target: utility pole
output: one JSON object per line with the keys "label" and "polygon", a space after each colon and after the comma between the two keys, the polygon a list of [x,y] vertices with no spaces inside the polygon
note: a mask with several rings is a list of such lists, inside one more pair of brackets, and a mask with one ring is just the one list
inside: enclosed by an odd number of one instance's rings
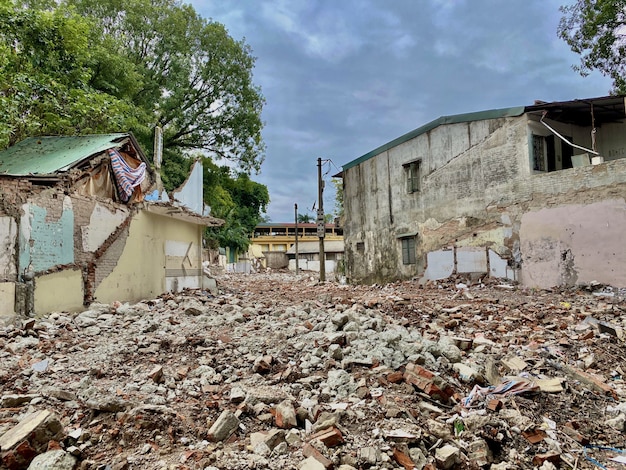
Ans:
{"label": "utility pole", "polygon": [[319,242],[320,282],[325,282],[325,255],[324,248],[325,226],[323,203],[323,187],[324,183],[322,179],[322,165],[321,158],[318,158],[318,200],[317,223],[317,231]]}
{"label": "utility pole", "polygon": [[297,276],[299,273],[299,262],[298,257],[299,259],[298,246],[298,208],[297,204],[298,203],[294,204],[295,218],[295,272]]}

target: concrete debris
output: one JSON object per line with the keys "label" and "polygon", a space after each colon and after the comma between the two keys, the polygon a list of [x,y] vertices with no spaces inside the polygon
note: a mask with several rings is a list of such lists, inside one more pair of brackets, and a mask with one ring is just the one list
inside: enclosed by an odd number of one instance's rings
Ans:
{"label": "concrete debris", "polygon": [[0,469],[160,470],[287,469],[471,469],[594,468],[588,456],[608,468],[626,446],[626,360],[623,355],[626,304],[624,296],[595,295],[590,289],[528,290],[484,280],[477,282],[461,278],[440,282],[405,281],[382,286],[349,286],[276,271],[251,275],[221,274],[218,290],[186,291],[136,303],[93,304],[78,315],[57,312],[0,328]]}

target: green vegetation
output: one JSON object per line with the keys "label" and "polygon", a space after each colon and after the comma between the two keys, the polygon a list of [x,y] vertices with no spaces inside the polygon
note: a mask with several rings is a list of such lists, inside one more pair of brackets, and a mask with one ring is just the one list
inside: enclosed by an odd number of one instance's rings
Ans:
{"label": "green vegetation", "polygon": [[[190,153],[201,153],[205,167],[205,201],[214,208],[213,216],[226,219],[225,227],[210,234],[224,246],[245,247],[241,232],[257,221],[269,202],[267,188],[250,180],[249,173],[259,170],[266,154],[262,136],[261,112],[265,99],[251,78],[255,60],[248,45],[230,37],[224,25],[200,17],[191,6],[175,0],[5,0],[0,3],[0,110],[0,150],[33,135],[64,135],[132,131],[148,155],[152,153],[155,126],[162,127],[164,148],[162,178],[167,191],[178,187],[186,179],[191,164]],[[228,161],[233,171],[212,162]]]}
{"label": "green vegetation", "polygon": [[596,69],[613,80],[613,92],[620,94],[626,93],[626,0],[577,0],[574,4],[561,7],[562,16],[558,30],[559,37],[566,41],[573,52],[581,55],[581,64],[575,68],[584,76]]}

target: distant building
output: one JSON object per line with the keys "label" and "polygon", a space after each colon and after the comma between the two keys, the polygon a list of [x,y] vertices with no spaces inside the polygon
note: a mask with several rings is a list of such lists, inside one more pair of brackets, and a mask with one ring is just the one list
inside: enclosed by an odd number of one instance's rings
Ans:
{"label": "distant building", "polygon": [[[296,223],[264,223],[256,226],[252,236],[249,251],[250,255],[261,262],[263,266],[275,269],[286,268],[295,269]],[[299,268],[319,271],[319,241],[316,223],[297,223],[299,262],[303,261]],[[325,249],[326,267],[328,272],[334,271],[338,260],[343,259],[343,229],[333,224],[325,224]]]}
{"label": "distant building", "polygon": [[342,171],[344,190],[346,273],[349,282],[372,283],[423,276],[427,279],[442,279],[459,274],[511,278],[533,287],[569,286],[597,282],[626,288],[626,253],[623,235],[626,231],[626,116],[624,95],[559,102],[536,102],[531,105],[442,117],[395,139],[344,165]]}

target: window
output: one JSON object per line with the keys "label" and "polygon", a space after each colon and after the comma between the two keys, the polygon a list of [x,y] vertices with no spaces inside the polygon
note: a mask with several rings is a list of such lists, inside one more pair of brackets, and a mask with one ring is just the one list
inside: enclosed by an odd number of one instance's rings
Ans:
{"label": "window", "polygon": [[410,193],[418,192],[420,189],[420,169],[421,161],[417,160],[403,165],[405,171],[407,184],[407,192]]}
{"label": "window", "polygon": [[[534,171],[546,172],[550,172],[573,167],[572,159],[573,153],[573,148],[555,137],[554,135],[541,135],[532,133],[532,162]],[[565,137],[571,142],[571,137]]]}
{"label": "window", "polygon": [[415,241],[415,237],[410,237],[401,239],[402,249],[402,259],[404,265],[415,264],[416,262]]}

